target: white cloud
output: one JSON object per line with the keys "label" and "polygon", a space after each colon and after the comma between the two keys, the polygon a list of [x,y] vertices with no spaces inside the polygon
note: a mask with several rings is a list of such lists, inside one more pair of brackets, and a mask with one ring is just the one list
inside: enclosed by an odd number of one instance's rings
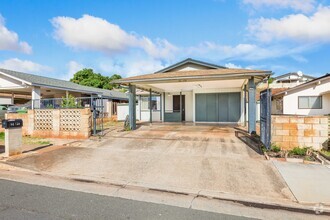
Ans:
{"label": "white cloud", "polygon": [[159,59],[147,58],[139,58],[133,57],[129,59],[121,59],[120,61],[110,60],[105,61],[100,63],[99,67],[103,73],[104,72],[111,74],[121,74],[121,75],[126,77],[144,74],[152,73],[161,69],[166,68],[164,67],[168,64],[164,65]]}
{"label": "white cloud", "polygon": [[258,9],[259,9],[264,6],[269,7],[283,8],[297,10],[295,11],[309,12],[313,11],[315,8],[316,1],[314,0],[243,0],[243,3],[252,5],[253,8]]}
{"label": "white cloud", "polygon": [[327,42],[328,44],[330,41],[330,7],[319,7],[317,11],[313,15],[309,16],[301,14],[295,14],[286,16],[280,19],[272,19],[262,18],[250,21],[248,26],[248,30],[251,35],[264,42],[269,42],[273,40],[277,40],[288,39],[311,43]]}
{"label": "white cloud", "polygon": [[21,41],[19,41],[19,37],[18,37],[17,33],[14,32],[7,29],[6,25],[5,27],[5,22],[4,18],[3,18],[0,13],[0,50],[6,50],[17,51],[29,54],[32,53],[32,49],[30,45],[28,43]]}
{"label": "white cloud", "polygon": [[237,60],[254,61],[275,58],[296,54],[297,54],[308,49],[307,46],[295,47],[287,47],[276,45],[265,47],[260,46],[255,44],[239,44],[234,46],[226,45],[222,45],[211,42],[204,42],[199,45],[195,47],[191,47],[186,50],[186,56],[191,56],[206,57],[213,60]]}
{"label": "white cloud", "polygon": [[231,63],[226,63],[224,66],[228,68],[237,69],[242,69],[242,66]]}
{"label": "white cloud", "polygon": [[81,70],[86,67],[84,65],[72,60],[73,61],[68,62],[67,66],[68,70],[68,73],[63,77],[61,78],[65,80],[69,80],[74,77],[72,76],[77,72]]}
{"label": "white cloud", "polygon": [[17,58],[14,58],[6,60],[0,62],[0,67],[6,69],[17,71],[32,73],[39,73],[48,72],[52,71],[52,68],[47,66],[42,65],[31,61],[25,60],[21,60]]}
{"label": "white cloud", "polygon": [[81,18],[77,19],[70,17],[54,17],[51,21],[55,29],[55,38],[61,41],[68,46],[77,49],[100,51],[111,54],[123,52],[132,49],[142,49],[149,55],[156,58],[166,58],[171,57],[172,52],[176,50],[175,46],[171,44],[166,40],[158,39],[155,42],[144,36],[139,36],[133,33],[129,33],[122,29],[117,25],[100,18],[88,15],[83,15]]}

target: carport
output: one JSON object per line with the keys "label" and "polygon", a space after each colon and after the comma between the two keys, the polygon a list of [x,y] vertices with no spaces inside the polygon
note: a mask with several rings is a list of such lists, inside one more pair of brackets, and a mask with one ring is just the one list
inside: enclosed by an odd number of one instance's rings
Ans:
{"label": "carport", "polygon": [[[182,121],[197,123],[226,123],[244,125],[248,121],[249,134],[256,131],[256,84],[271,75],[271,71],[221,68],[219,69],[188,70],[169,72],[155,73],[126,78],[117,81],[115,82],[129,87],[129,114],[130,126],[133,131],[136,127],[136,88],[149,91],[150,95],[149,100],[152,100],[152,94],[159,94],[160,98],[160,109],[159,113],[162,122],[184,122]],[[150,123],[152,123],[152,114],[151,101],[149,101],[150,108]],[[248,102],[248,109],[245,107]]]}

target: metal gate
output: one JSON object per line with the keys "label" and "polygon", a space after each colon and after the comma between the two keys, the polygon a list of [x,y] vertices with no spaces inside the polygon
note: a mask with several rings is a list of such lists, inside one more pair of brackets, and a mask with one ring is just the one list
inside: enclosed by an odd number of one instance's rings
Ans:
{"label": "metal gate", "polygon": [[271,89],[267,89],[260,92],[260,134],[261,142],[265,145],[267,149],[269,149],[271,145]]}
{"label": "metal gate", "polygon": [[91,105],[92,115],[93,121],[92,119],[93,127],[93,135],[98,135],[96,134],[103,135],[103,131],[104,129],[103,125],[104,111],[104,101],[102,97],[91,97]]}

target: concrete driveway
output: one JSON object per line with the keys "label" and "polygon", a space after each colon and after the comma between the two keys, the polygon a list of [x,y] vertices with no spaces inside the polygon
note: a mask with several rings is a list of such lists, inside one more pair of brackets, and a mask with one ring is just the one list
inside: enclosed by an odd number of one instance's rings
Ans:
{"label": "concrete driveway", "polygon": [[236,128],[228,126],[204,126],[165,124],[155,124],[151,126],[145,125],[135,131],[125,132],[111,132],[101,140],[90,140],[68,147],[44,149],[33,155],[11,161],[14,164],[35,170],[47,172],[56,175],[79,179],[85,179],[116,184],[131,185],[155,189],[190,193],[200,193],[216,195],[218,193],[233,195],[282,200],[294,200],[290,191],[271,162],[267,161],[235,136]]}

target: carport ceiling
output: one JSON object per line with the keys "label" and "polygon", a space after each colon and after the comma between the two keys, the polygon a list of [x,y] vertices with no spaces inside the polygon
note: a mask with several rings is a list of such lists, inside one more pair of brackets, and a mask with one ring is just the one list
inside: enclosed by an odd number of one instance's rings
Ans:
{"label": "carport ceiling", "polygon": [[159,92],[173,92],[186,91],[190,91],[198,89],[204,89],[225,88],[242,88],[243,84],[247,81],[244,79],[238,79],[234,80],[228,80],[210,81],[206,81],[186,82],[179,82],[167,83],[151,84],[143,85],[144,87],[148,87]]}

